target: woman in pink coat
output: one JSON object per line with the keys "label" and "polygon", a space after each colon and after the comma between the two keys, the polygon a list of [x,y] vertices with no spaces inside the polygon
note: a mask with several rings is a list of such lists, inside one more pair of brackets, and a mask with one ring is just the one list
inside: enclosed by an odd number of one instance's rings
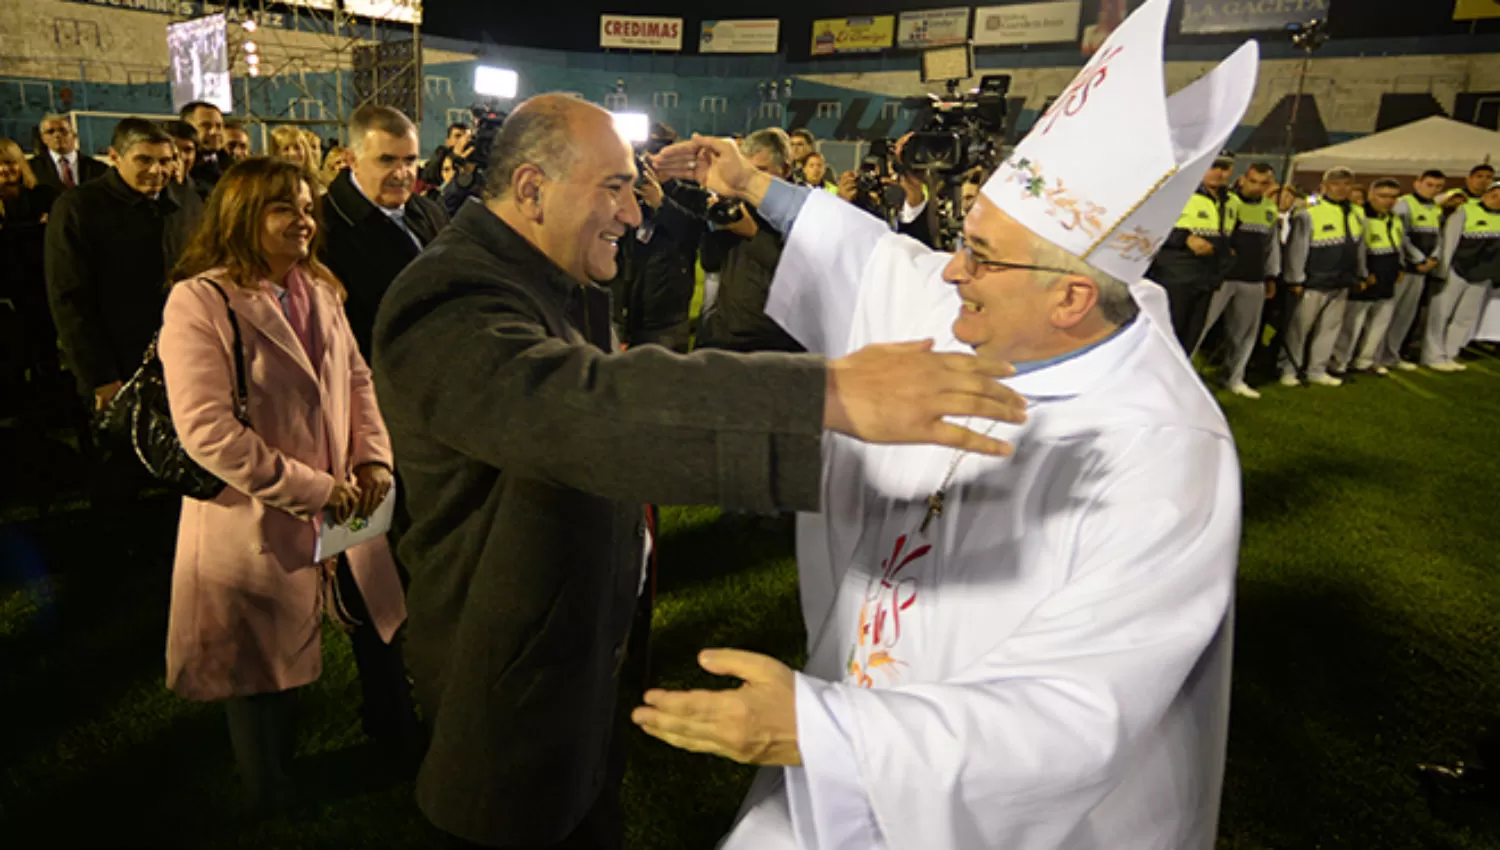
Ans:
{"label": "woman in pink coat", "polygon": [[[291,798],[285,764],[296,742],[292,720],[296,689],[317,679],[321,669],[320,623],[325,611],[349,627],[362,685],[364,731],[393,756],[409,762],[421,745],[399,647],[391,641],[406,616],[402,587],[384,536],[323,564],[314,563],[315,526],[324,513],[341,520],[372,512],[392,486],[390,443],[366,366],[342,311],[343,288],[316,258],[317,201],[298,165],[257,157],[236,165],[223,176],[209,199],[202,224],[175,271],[158,344],[174,423],[187,454],[229,485],[214,500],[183,500],[174,570],[167,651],[167,686],[186,699],[226,702],[232,745],[252,811],[275,811]],[[239,324],[248,390],[248,425],[236,418],[233,333],[224,299],[210,281],[226,294]]]}

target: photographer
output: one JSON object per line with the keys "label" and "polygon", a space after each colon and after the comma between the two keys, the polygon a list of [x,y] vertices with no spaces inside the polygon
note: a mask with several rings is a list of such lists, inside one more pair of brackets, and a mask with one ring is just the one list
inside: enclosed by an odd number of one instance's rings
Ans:
{"label": "photographer", "polygon": [[700,241],[706,229],[704,221],[677,201],[667,196],[648,161],[637,159],[640,175],[635,192],[643,214],[643,223],[619,240],[618,273],[608,286],[612,290],[616,331],[626,348],[653,343],[683,354],[688,352],[690,340],[689,313],[696,283],[695,269]]}
{"label": "photographer", "polygon": [[[802,352],[803,348],[764,312],[771,280],[782,251],[783,239],[748,206],[742,206],[743,214],[707,237],[705,252],[712,254],[715,247],[723,249],[719,289],[714,309],[704,318],[698,333],[698,347],[746,352],[761,351]],[[786,179],[791,172],[791,152],[786,136],[777,129],[764,129],[751,134],[742,145],[743,154],[762,172]]]}

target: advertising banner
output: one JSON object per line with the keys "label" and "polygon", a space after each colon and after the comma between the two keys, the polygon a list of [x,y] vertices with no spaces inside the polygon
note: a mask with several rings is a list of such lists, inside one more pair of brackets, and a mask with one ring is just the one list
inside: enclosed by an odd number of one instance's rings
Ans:
{"label": "advertising banner", "polygon": [[214,104],[227,114],[233,111],[232,89],[229,68],[226,15],[220,14],[167,25],[166,30],[169,59],[169,75],[174,112],[193,101],[202,101]]}
{"label": "advertising banner", "polygon": [[976,9],[973,40],[976,45],[1021,45],[1077,41],[1079,37],[1081,0],[1062,0],[1062,2],[1046,2],[984,7]]}
{"label": "advertising banner", "polygon": [[718,21],[704,20],[702,24],[699,49],[699,53],[762,53],[773,54],[778,51],[779,33],[779,21],[775,19],[743,19]]}
{"label": "advertising banner", "polygon": [[897,36],[897,47],[915,49],[962,43],[968,39],[971,10],[968,6],[900,13]]}
{"label": "advertising banner", "polygon": [[601,14],[600,46],[604,48],[621,48],[672,51],[682,51],[683,18],[654,17]]}
{"label": "advertising banner", "polygon": [[1453,20],[1472,20],[1492,18],[1500,18],[1500,0],[1455,0]]}
{"label": "advertising banner", "polygon": [[827,55],[850,52],[877,52],[891,47],[894,39],[895,15],[872,16],[814,20],[812,55]]}
{"label": "advertising banner", "polygon": [[1316,18],[1327,19],[1332,0],[1184,0],[1180,31],[1185,34],[1219,33],[1282,30],[1290,23],[1304,23]]}
{"label": "advertising banner", "polygon": [[[285,29],[291,28],[293,24],[290,15],[274,11],[244,10],[237,8],[227,8],[221,4],[199,0],[66,0],[70,2],[161,14],[184,18],[194,18],[223,12],[231,24],[254,19],[259,25]],[[295,5],[320,9],[333,9],[332,0],[309,0]]]}
{"label": "advertising banner", "polygon": [[422,8],[420,0],[343,0],[344,11],[348,14],[379,20],[415,24],[420,24],[422,19]]}

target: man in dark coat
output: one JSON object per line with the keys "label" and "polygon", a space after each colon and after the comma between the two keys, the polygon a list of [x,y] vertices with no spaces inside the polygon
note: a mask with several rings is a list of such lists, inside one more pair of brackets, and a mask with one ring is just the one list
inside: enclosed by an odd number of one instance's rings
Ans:
{"label": "man in dark coat", "polygon": [[942,428],[942,415],[969,413],[1016,421],[1018,401],[991,379],[1008,371],[967,357],[932,354],[919,345],[876,346],[831,363],[812,356],[699,353],[684,358],[655,345],[615,351],[607,292],[594,284],[617,274],[616,241],[640,221],[632,153],[606,111],[564,95],[543,95],[517,107],[495,137],[484,203],[467,202],[452,223],[392,284],[375,323],[374,377],[406,485],[412,523],[399,548],[410,573],[407,657],[433,738],[417,782],[417,802],[428,818],[456,841],[503,847],[619,848],[623,839],[618,804],[620,769],[616,703],[625,649],[644,579],[644,503],[719,503],[762,511],[817,508],[821,441],[825,427],[865,439],[983,444],[978,434]]}
{"label": "man in dark coat", "polygon": [[339,173],[324,198],[324,237],[323,260],[347,288],[346,315],[364,357],[371,358],[371,333],[380,302],[394,277],[407,266],[449,221],[439,204],[413,193],[419,147],[417,128],[403,113],[389,107],[370,105],[358,109],[350,121],[350,138],[355,157],[353,168]]}
{"label": "man in dark coat", "polygon": [[39,184],[49,186],[59,192],[74,188],[109,172],[109,166],[79,151],[78,138],[70,121],[65,115],[49,114],[42,119],[39,126],[43,143],[48,150],[29,158],[28,162]]}
{"label": "man in dark coat", "polygon": [[101,178],[62,195],[55,204],[46,231],[45,272],[49,302],[65,360],[77,380],[80,391],[101,409],[140,365],[144,353],[160,325],[167,292],[168,275],[195,228],[201,206],[185,206],[174,192],[168,191],[168,172],[176,153],[172,139],[156,123],[134,118],[120,121],[112,136],[111,157],[116,166]]}
{"label": "man in dark coat", "polygon": [[202,198],[206,199],[224,172],[235,162],[224,149],[225,133],[225,121],[221,110],[213,104],[201,101],[195,101],[185,105],[179,112],[179,119],[190,124],[197,130],[196,163],[192,165],[190,172],[190,183]]}

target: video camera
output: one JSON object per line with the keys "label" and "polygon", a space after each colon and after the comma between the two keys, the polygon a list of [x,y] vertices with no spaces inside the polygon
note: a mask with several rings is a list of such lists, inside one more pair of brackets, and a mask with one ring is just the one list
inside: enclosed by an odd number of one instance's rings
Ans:
{"label": "video camera", "polygon": [[957,92],[957,80],[947,80],[948,92],[946,96],[930,95],[905,100],[902,107],[919,111],[913,126],[917,128],[902,150],[901,164],[913,170],[935,172],[944,175],[961,174],[979,166],[987,170],[998,164],[1004,137],[1007,114],[1006,96],[1011,80],[1010,75],[985,75],[977,89],[961,94]]}
{"label": "video camera", "polygon": [[489,165],[491,152],[496,134],[508,115],[483,104],[475,104],[469,108],[475,123],[471,140],[471,149],[467,161],[476,165],[480,172]]}
{"label": "video camera", "polygon": [[741,220],[745,214],[744,206],[738,199],[716,198],[710,191],[695,183],[675,180],[675,184],[668,193],[678,203],[696,217],[718,228],[727,227]]}

